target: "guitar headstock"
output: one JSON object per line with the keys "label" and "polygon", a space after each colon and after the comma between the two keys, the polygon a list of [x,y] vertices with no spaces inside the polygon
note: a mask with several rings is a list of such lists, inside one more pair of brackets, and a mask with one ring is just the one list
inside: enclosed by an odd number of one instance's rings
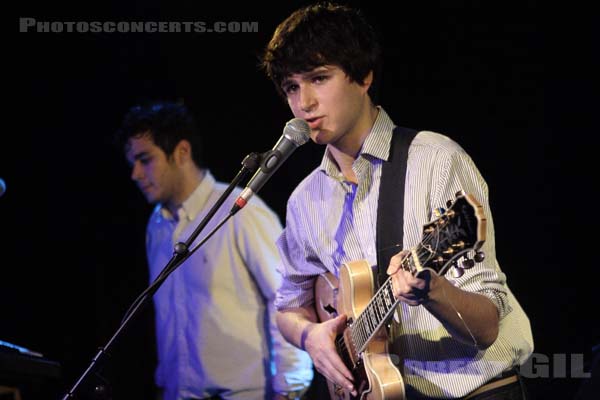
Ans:
{"label": "guitar headstock", "polygon": [[[472,267],[477,262],[483,261],[484,256],[483,252],[479,251],[485,240],[486,230],[486,219],[483,212],[483,208],[473,195],[462,192],[456,194],[454,201],[449,201],[447,210],[440,209],[436,210],[437,218],[423,227],[423,238],[420,244],[413,249],[413,260],[414,266],[418,272],[426,268],[432,270],[439,275],[444,274],[451,266],[455,266],[455,277],[459,277],[467,269]],[[471,259],[466,257],[469,251],[475,251],[475,256]],[[465,258],[459,266],[457,262],[462,257]]]}

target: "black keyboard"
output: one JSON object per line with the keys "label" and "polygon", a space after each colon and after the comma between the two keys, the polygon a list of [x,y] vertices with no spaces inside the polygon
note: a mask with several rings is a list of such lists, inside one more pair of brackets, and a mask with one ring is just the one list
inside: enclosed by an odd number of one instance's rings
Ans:
{"label": "black keyboard", "polygon": [[3,382],[25,382],[52,379],[58,379],[60,376],[60,365],[58,362],[44,358],[41,354],[6,342],[0,342],[0,384]]}

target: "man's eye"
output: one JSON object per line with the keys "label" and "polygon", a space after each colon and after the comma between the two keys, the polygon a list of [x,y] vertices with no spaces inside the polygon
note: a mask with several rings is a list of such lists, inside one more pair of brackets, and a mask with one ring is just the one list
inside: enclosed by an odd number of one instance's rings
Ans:
{"label": "man's eye", "polygon": [[284,88],[284,92],[287,94],[291,94],[295,92],[297,90],[298,86],[299,85],[292,84],[294,85],[286,85]]}

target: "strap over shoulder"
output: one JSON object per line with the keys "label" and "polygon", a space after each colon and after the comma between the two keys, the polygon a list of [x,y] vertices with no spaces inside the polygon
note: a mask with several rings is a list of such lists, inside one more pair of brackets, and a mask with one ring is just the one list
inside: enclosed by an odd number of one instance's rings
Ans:
{"label": "strap over shoulder", "polygon": [[377,212],[376,242],[378,269],[378,280],[381,285],[387,278],[386,270],[392,256],[402,250],[403,236],[403,223],[405,186],[408,152],[411,143],[418,131],[402,127],[396,127],[393,132],[388,160],[383,163],[379,192]]}

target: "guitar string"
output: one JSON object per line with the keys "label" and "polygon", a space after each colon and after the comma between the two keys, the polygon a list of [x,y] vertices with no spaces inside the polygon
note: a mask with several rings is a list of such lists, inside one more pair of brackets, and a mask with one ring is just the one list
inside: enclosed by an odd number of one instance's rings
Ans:
{"label": "guitar string", "polygon": [[447,295],[445,289],[446,288],[442,286],[444,297],[450,305],[459,318],[469,334],[473,342],[474,347],[479,348],[479,347],[478,343],[471,330],[459,311],[456,308],[453,303]]}

